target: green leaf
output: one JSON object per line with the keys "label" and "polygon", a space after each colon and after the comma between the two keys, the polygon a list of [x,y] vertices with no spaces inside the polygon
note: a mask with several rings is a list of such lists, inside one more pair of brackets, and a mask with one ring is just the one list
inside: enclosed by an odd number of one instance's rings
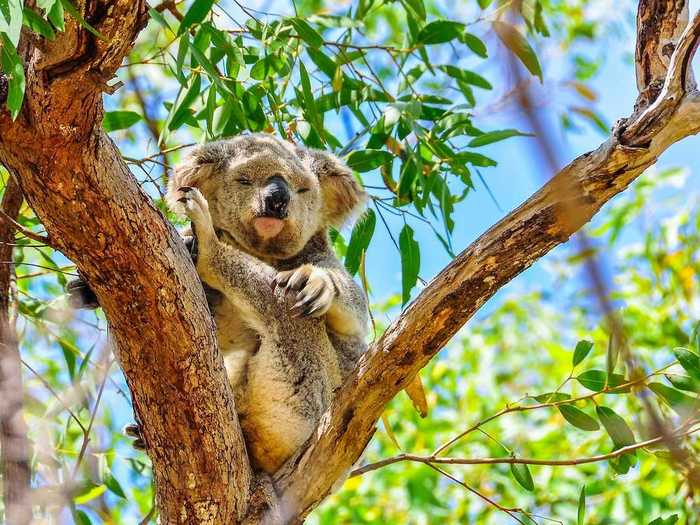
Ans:
{"label": "green leaf", "polygon": [[89,484],[73,498],[73,502],[77,505],[83,504],[96,498],[103,494],[107,488],[104,484],[99,485],[95,485]]}
{"label": "green leaf", "polygon": [[481,9],[485,9],[491,4],[493,0],[478,0],[478,5],[479,5]]}
{"label": "green leaf", "polygon": [[201,76],[195,74],[190,79],[190,87],[186,90],[181,90],[177,98],[175,103],[172,107],[167,122],[167,129],[172,130],[178,129],[184,122],[190,113],[190,107],[196,98],[200,95],[201,85]]}
{"label": "green leaf", "polygon": [[[617,457],[611,458],[609,461],[610,466],[619,474],[627,474],[632,467],[636,464],[636,453],[632,452],[631,453],[627,453]],[[614,448],[617,450],[618,446]]]}
{"label": "green leaf", "polygon": [[554,403],[571,399],[571,397],[569,394],[558,392],[549,392],[551,393],[546,393],[535,396],[534,395],[534,399],[541,403]]}
{"label": "green leaf", "polygon": [[583,386],[592,391],[601,391],[607,386],[609,388],[615,388],[614,393],[626,393],[630,391],[630,387],[616,388],[625,384],[629,382],[623,375],[617,374],[612,374],[609,378],[606,371],[593,369],[584,372],[575,378],[583,385]]}
{"label": "green leaf", "polygon": [[413,13],[419,20],[424,21],[426,18],[426,11],[425,6],[423,0],[403,0],[402,4],[403,3],[405,7],[410,8]]}
{"label": "green leaf", "polygon": [[573,356],[572,363],[572,367],[575,367],[585,359],[591,350],[593,346],[593,342],[585,340],[580,340],[577,344]]}
{"label": "green leaf", "polygon": [[172,31],[170,25],[162,14],[158,11],[156,9],[150,8],[148,12],[150,18],[155,20],[157,22],[164,28]]}
{"label": "green leaf", "polygon": [[493,143],[517,136],[526,136],[530,137],[534,135],[528,133],[524,133],[514,129],[506,129],[504,130],[500,130],[487,132],[474,138],[468,143],[468,147],[478,147]]}
{"label": "green leaf", "polygon": [[304,114],[308,116],[308,119],[318,133],[323,131],[322,121],[320,115],[317,110],[316,103],[314,99],[308,74],[303,62],[299,62],[299,66],[300,78],[302,86],[302,90],[304,97],[305,108],[304,109]]}
{"label": "green leaf", "polygon": [[700,408],[700,399],[694,398],[659,382],[653,382],[648,385],[651,390],[675,411],[681,415],[686,415],[694,412]]}
{"label": "green leaf", "polygon": [[700,356],[697,354],[685,348],[674,348],[673,352],[681,365],[693,379],[700,381]]}
{"label": "green leaf", "polygon": [[696,393],[700,393],[700,382],[695,380],[689,376],[685,376],[672,374],[665,374],[666,379],[677,389]]}
{"label": "green leaf", "polygon": [[511,472],[513,476],[520,485],[526,490],[532,492],[534,489],[534,483],[530,472],[527,464],[515,463],[511,463],[510,466]]}
{"label": "green leaf", "polygon": [[490,158],[480,154],[473,152],[468,152],[464,151],[454,155],[454,159],[459,162],[469,163],[475,166],[482,167],[490,167],[497,166],[497,162]]}
{"label": "green leaf", "polygon": [[417,43],[427,45],[444,43],[457,38],[460,38],[464,31],[464,24],[457,22],[445,20],[438,20],[430,23],[423,27],[418,34]]}
{"label": "green leaf", "polygon": [[306,51],[309,56],[317,67],[327,76],[331,79],[334,77],[338,68],[337,64],[327,55],[318,49],[308,48]]}
{"label": "green leaf", "polygon": [[36,33],[52,41],[56,37],[53,27],[43,18],[33,10],[29,8],[24,8],[23,15],[24,24]]}
{"label": "green leaf", "polygon": [[564,418],[572,425],[582,430],[589,431],[595,431],[599,429],[599,425],[596,420],[581,410],[571,405],[561,405],[557,407]]}
{"label": "green leaf", "polygon": [[584,525],[585,516],[586,498],[586,486],[584,485],[581,489],[578,502],[577,515],[577,525]]}
{"label": "green leaf", "polygon": [[310,25],[304,20],[300,18],[292,18],[288,20],[292,25],[300,38],[313,48],[320,48],[323,44],[323,37]]}
{"label": "green leaf", "polygon": [[366,251],[373,236],[376,224],[376,215],[372,209],[368,209],[366,213],[357,221],[353,229],[350,240],[348,245],[344,263],[346,268],[350,274],[354,276],[359,269],[362,253]]}
{"label": "green leaf", "polygon": [[180,24],[178,31],[178,35],[182,34],[186,31],[193,25],[201,23],[210,12],[214,3],[214,0],[194,0],[191,6],[185,14]]}
{"label": "green leaf", "polygon": [[679,518],[677,514],[673,514],[667,518],[658,517],[649,523],[648,525],[673,525],[677,522]]}
{"label": "green leaf", "polygon": [[492,89],[492,85],[482,76],[469,70],[461,69],[455,66],[449,65],[442,65],[438,68],[451,77],[466,83],[472,85],[488,90]]}
{"label": "green leaf", "polygon": [[80,352],[72,345],[60,338],[58,342],[61,348],[67,367],[70,379],[73,381],[75,376],[76,354]]}
{"label": "green leaf", "polygon": [[402,306],[406,304],[409,300],[411,291],[416,284],[420,266],[420,251],[418,243],[414,240],[412,228],[406,223],[399,234],[399,245],[401,258],[402,276]]}
{"label": "green leaf", "polygon": [[74,511],[74,515],[75,523],[78,525],[92,525],[92,522],[88,515],[82,510],[78,509]]}
{"label": "green leaf", "polygon": [[23,65],[14,47],[6,34],[0,34],[1,43],[0,56],[0,61],[1,69],[5,72],[8,82],[8,91],[6,104],[14,121],[17,117],[22,106],[25,90],[25,75]]}
{"label": "green leaf", "polygon": [[474,53],[483,58],[487,58],[488,55],[487,48],[483,41],[474,35],[465,31],[459,38],[462,42],[468,46]]}
{"label": "green leaf", "polygon": [[601,422],[612,439],[617,448],[622,448],[634,444],[635,442],[634,434],[622,417],[617,414],[610,408],[603,406],[596,406],[596,412],[598,417]]}
{"label": "green leaf", "polygon": [[695,323],[692,331],[690,339],[690,343],[694,348],[696,352],[700,352],[700,321]]}
{"label": "green leaf", "polygon": [[354,151],[346,158],[347,165],[352,169],[359,172],[367,172],[386,164],[393,160],[393,154],[383,150],[366,149]]}
{"label": "green leaf", "polygon": [[110,474],[108,474],[103,481],[105,486],[114,494],[120,498],[127,499],[126,495],[123,489],[118,481]]}
{"label": "green leaf", "polygon": [[59,0],[56,0],[54,4],[51,7],[47,14],[47,18],[53,25],[57,30],[61,32],[65,30],[65,19],[63,6]]}
{"label": "green leaf", "polygon": [[130,111],[112,111],[110,112],[106,112],[103,119],[103,127],[105,131],[109,132],[128,128],[142,120],[142,116],[136,112]]}
{"label": "green leaf", "polygon": [[505,46],[513,52],[520,60],[530,73],[539,78],[542,83],[543,78],[541,67],[535,52],[526,39],[516,28],[509,24],[499,21],[493,21],[493,27],[496,33]]}
{"label": "green leaf", "polygon": [[23,21],[23,2],[20,0],[2,0],[0,3],[0,32],[6,35],[14,49],[18,45]]}
{"label": "green leaf", "polygon": [[69,13],[80,25],[99,39],[106,42],[107,40],[99,31],[89,24],[78,10],[72,3],[70,0],[60,0],[61,4],[65,11]]}

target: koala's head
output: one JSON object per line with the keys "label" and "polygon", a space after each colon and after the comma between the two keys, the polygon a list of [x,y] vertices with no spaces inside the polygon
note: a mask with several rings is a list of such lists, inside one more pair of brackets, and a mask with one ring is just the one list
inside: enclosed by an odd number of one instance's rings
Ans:
{"label": "koala's head", "polygon": [[207,144],[199,147],[176,169],[169,183],[167,199],[171,209],[177,210],[177,188],[184,186],[198,187],[208,201],[215,228],[226,232],[245,250],[258,256],[282,259],[292,257],[302,249],[313,235],[331,226],[340,227],[362,208],[366,195],[349,170],[338,158],[325,152],[296,146],[270,135],[252,134]]}

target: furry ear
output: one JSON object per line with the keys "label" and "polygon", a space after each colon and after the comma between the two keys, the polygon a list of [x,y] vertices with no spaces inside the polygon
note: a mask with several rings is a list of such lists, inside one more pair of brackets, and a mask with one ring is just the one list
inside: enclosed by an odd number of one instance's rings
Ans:
{"label": "furry ear", "polygon": [[351,170],[336,156],[323,151],[299,148],[299,155],[307,166],[319,179],[323,199],[324,223],[338,228],[358,216],[364,207],[367,195],[354,177]]}
{"label": "furry ear", "polygon": [[165,200],[169,208],[174,212],[179,214],[183,213],[182,205],[178,201],[179,196],[178,189],[184,186],[190,186],[199,187],[210,177],[214,170],[215,164],[201,154],[203,149],[199,148],[194,151],[180,164],[176,166],[169,180]]}

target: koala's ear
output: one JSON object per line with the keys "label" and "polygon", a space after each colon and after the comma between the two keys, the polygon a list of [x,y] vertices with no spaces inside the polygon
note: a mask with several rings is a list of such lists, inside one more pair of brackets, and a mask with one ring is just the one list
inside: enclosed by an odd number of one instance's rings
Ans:
{"label": "koala's ear", "polygon": [[319,179],[324,206],[324,223],[339,228],[352,219],[358,216],[364,207],[367,195],[354,177],[351,170],[336,156],[324,151],[305,149],[300,152],[300,155],[309,168]]}
{"label": "koala's ear", "polygon": [[168,206],[174,213],[183,213],[182,206],[178,201],[179,195],[177,190],[181,187],[186,186],[192,186],[196,187],[201,186],[203,182],[211,176],[215,164],[205,159],[195,151],[180,164],[176,166],[169,180],[165,199]]}

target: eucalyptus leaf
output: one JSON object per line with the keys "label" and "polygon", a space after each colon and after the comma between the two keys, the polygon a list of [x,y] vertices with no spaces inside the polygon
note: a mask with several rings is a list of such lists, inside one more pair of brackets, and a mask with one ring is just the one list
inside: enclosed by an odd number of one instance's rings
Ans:
{"label": "eucalyptus leaf", "polygon": [[125,129],[130,127],[142,120],[142,116],[136,112],[123,110],[125,111],[115,111],[105,112],[103,120],[103,129],[108,132]]}
{"label": "eucalyptus leaf", "polygon": [[559,405],[557,408],[565,419],[574,426],[582,430],[589,431],[595,431],[600,428],[598,422],[593,418],[581,410],[571,405]]}
{"label": "eucalyptus leaf", "polygon": [[356,223],[353,229],[345,257],[345,267],[351,275],[355,275],[359,269],[362,255],[367,249],[373,236],[376,224],[376,217],[375,213],[372,209],[368,209],[360,218]]}
{"label": "eucalyptus leaf", "polygon": [[519,463],[510,463],[510,469],[513,476],[520,485],[526,490],[531,492],[534,491],[534,484],[533,479],[530,472],[527,464]]}
{"label": "eucalyptus leaf", "polygon": [[575,367],[583,361],[587,356],[590,352],[593,346],[593,342],[585,340],[580,340],[577,344],[575,348],[572,360],[572,366]]}
{"label": "eucalyptus leaf", "polygon": [[493,21],[493,27],[496,33],[505,46],[509,49],[516,55],[531,74],[539,78],[541,82],[543,81],[542,70],[539,61],[535,52],[526,39],[516,28],[509,24],[501,21]]}
{"label": "eucalyptus leaf", "polygon": [[417,280],[420,267],[420,247],[413,237],[413,229],[406,223],[399,234],[399,243],[401,259],[402,277],[402,304],[404,305],[409,301],[411,290],[415,287]]}

